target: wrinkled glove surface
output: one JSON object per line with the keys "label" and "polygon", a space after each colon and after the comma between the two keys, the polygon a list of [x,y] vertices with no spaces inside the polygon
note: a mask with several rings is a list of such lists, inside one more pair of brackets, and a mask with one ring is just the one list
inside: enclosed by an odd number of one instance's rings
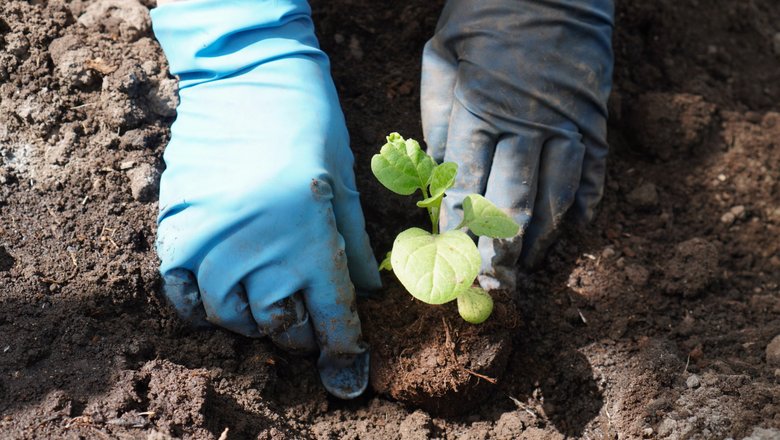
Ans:
{"label": "wrinkled glove surface", "polygon": [[516,262],[534,265],[544,253],[564,215],[571,208],[576,219],[588,221],[602,196],[607,152],[606,133],[606,102],[610,91],[613,60],[611,41],[613,22],[613,1],[608,0],[448,0],[435,33],[424,49],[421,101],[424,134],[430,153],[438,160],[454,161],[460,165],[456,186],[444,201],[442,228],[452,228],[460,222],[463,198],[470,193],[482,194],[512,215],[521,226],[519,236],[509,240],[479,239],[479,246],[483,261],[481,284],[486,288],[514,288]]}
{"label": "wrinkled glove surface", "polygon": [[182,317],[196,324],[212,323],[249,337],[269,336],[280,347],[300,352],[320,351],[318,365],[324,386],[337,397],[352,398],[363,392],[368,381],[368,351],[362,340],[352,280],[359,289],[373,290],[381,287],[376,262],[369,245],[354,178],[347,131],[329,71],[329,61],[317,44],[307,2],[296,0],[192,0],[164,5],[152,11],[154,31],[168,58],[172,73],[180,76],[180,103],[170,142],[164,156],[167,167],[161,178],[158,248],[166,295]]}

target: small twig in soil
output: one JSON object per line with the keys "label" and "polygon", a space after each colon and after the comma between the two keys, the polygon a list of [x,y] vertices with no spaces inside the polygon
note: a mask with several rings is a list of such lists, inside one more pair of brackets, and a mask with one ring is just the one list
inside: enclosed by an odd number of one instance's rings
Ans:
{"label": "small twig in soil", "polygon": [[[604,411],[607,417],[608,427],[610,430],[613,426],[612,420],[612,416],[609,411],[607,407],[609,404],[609,399],[605,401]],[[618,440],[619,438],[619,433],[618,435]]]}
{"label": "small twig in soil", "polygon": [[463,370],[469,374],[474,376],[485,380],[492,384],[497,384],[497,379],[481,374],[469,369],[464,367]]}
{"label": "small twig in soil", "polygon": [[585,317],[579,308],[577,308],[577,311],[580,317],[583,322],[583,323],[587,325],[588,323],[587,319]]}
{"label": "small twig in soil", "polygon": [[[584,324],[588,325],[588,322],[584,315],[580,309],[581,308],[575,306],[579,316]],[[567,295],[569,299],[570,304],[574,305],[575,303],[574,299],[571,294],[567,291]]]}
{"label": "small twig in soil", "polygon": [[78,262],[74,251],[68,250],[69,255],[73,264],[74,268],[78,269]]}
{"label": "small twig in soil", "polygon": [[33,429],[36,429],[41,427],[46,424],[61,418],[63,416],[59,415],[53,415],[39,422]]}
{"label": "small twig in soil", "polygon": [[[104,225],[99,235],[99,239],[104,242],[107,241],[111,243],[114,247],[115,249],[119,249],[119,247],[112,237],[113,235],[116,231],[116,229],[111,228],[107,228],[105,224]],[[110,235],[105,235],[106,231],[110,232]]]}
{"label": "small twig in soil", "polygon": [[684,369],[683,374],[687,373],[688,367],[689,367],[690,359],[690,353],[687,357],[687,359],[686,364]]}
{"label": "small twig in soil", "polygon": [[221,434],[218,440],[227,440],[228,436],[229,429],[227,426]]}
{"label": "small twig in soil", "polygon": [[98,101],[94,102],[91,102],[75,106],[70,108],[72,110],[78,109],[90,106],[95,105],[99,103]]}
{"label": "small twig in soil", "polygon": [[521,409],[528,413],[535,418],[539,417],[536,412],[531,409],[526,405],[521,402],[517,399],[512,396],[508,395],[507,395],[519,409]]}

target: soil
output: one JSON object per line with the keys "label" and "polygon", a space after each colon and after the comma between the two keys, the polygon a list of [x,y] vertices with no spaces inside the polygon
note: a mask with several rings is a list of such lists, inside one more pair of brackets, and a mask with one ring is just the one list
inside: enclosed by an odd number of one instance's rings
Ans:
{"label": "soil", "polygon": [[455,301],[440,307],[432,307],[414,299],[389,275],[384,281],[386,289],[380,297],[363,301],[359,308],[365,336],[372,348],[371,368],[371,385],[375,391],[413,407],[419,407],[434,415],[451,416],[467,414],[488,397],[504,374],[512,348],[512,337],[519,324],[519,316],[510,292],[491,292],[494,299],[494,310],[488,321],[480,325],[472,325],[460,318]]}
{"label": "soil", "polygon": [[[516,319],[489,324],[513,337],[504,372],[495,385],[447,364],[456,380],[482,386],[487,400],[457,416],[441,413],[423,400],[372,391],[349,403],[328,397],[318,382],[313,359],[286,355],[264,340],[251,340],[219,330],[200,331],[186,328],[161,300],[154,250],[156,185],[176,103],[175,82],[149,29],[147,0],[7,0],[0,3],[0,432],[3,438],[230,438],[458,439],[639,438],[780,438],[780,358],[769,342],[780,333],[780,71],[780,10],[775,1],[617,0],[615,87],[609,104],[611,153],[606,192],[598,218],[586,229],[564,231],[539,271],[524,274],[519,287],[505,303],[517,308]],[[388,194],[370,177],[369,160],[390,130],[421,140],[418,84],[422,46],[432,31],[443,1],[312,0],[321,45],[329,53],[352,138],[368,227],[377,255],[384,255],[398,231],[425,223],[410,200]],[[469,355],[467,330],[447,308],[414,312],[446,348],[446,324],[458,359]],[[373,323],[388,317],[381,300],[398,307],[415,307],[391,288],[386,299],[360,304],[368,335],[381,353],[381,336],[401,337],[415,324],[388,335],[371,334]]]}

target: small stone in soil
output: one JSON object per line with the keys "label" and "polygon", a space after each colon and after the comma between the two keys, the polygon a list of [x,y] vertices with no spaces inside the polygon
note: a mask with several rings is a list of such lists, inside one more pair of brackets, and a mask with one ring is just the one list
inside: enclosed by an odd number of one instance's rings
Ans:
{"label": "small stone in soil", "polygon": [[135,200],[143,202],[147,202],[152,201],[156,197],[159,186],[159,174],[156,169],[149,164],[144,163],[128,171],[127,174],[132,195]]}
{"label": "small stone in soil", "polygon": [[735,218],[740,219],[744,218],[746,215],[746,208],[742,205],[739,205],[732,207],[730,211],[735,217]]}
{"label": "small stone in soil", "polygon": [[727,225],[731,225],[737,220],[744,219],[746,216],[746,208],[742,205],[738,205],[733,207],[721,217],[721,222]]}
{"label": "small stone in soil", "polygon": [[350,53],[356,60],[362,60],[364,53],[362,49],[360,41],[357,37],[353,35],[350,39],[349,45]]}
{"label": "small stone in soil", "polygon": [[769,365],[776,366],[780,366],[780,335],[776,335],[772,340],[766,347],[766,360]]}
{"label": "small stone in soil", "polygon": [[686,386],[691,389],[697,388],[701,385],[701,381],[698,375],[694,374],[692,374],[687,378],[686,382]]}
{"label": "small stone in soil", "polygon": [[172,117],[176,115],[176,108],[179,102],[178,95],[178,84],[176,80],[172,79],[162,79],[157,86],[151,89],[148,95],[148,101],[153,111],[157,114],[163,117]]}

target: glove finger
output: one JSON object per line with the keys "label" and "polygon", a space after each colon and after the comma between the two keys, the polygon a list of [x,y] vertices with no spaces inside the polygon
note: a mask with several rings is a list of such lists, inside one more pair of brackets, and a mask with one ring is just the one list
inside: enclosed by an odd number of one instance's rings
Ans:
{"label": "glove finger", "polygon": [[554,239],[559,225],[563,219],[566,212],[573,204],[582,173],[582,160],[585,153],[585,146],[581,143],[579,134],[571,126],[572,130],[553,137],[546,142],[542,154],[539,178],[539,188],[537,193],[533,216],[523,239],[523,245],[521,260],[526,267],[533,267],[540,261],[547,249]]}
{"label": "glove finger", "polygon": [[359,194],[355,189],[354,175],[350,167],[347,175],[342,177],[343,183],[334,185],[334,192],[332,203],[338,232],[343,237],[345,250],[347,256],[349,273],[352,281],[359,294],[367,296],[372,292],[379,290],[382,285],[377,262],[370,245],[369,237],[365,230],[365,221],[359,198]]}
{"label": "glove finger", "polygon": [[207,320],[211,323],[247,337],[259,337],[264,336],[259,330],[251,312],[244,286],[238,282],[226,291],[222,292],[207,292],[201,289],[201,296],[206,314]]}
{"label": "glove finger", "polygon": [[455,62],[446,55],[446,51],[438,47],[438,42],[434,40],[429,40],[424,47],[422,62],[421,87],[421,114],[423,131],[428,153],[438,162],[442,161],[444,157],[450,118],[452,112],[454,91],[457,71]]}
{"label": "glove finger", "polygon": [[162,290],[167,300],[176,311],[180,318],[195,327],[211,327],[211,325],[206,319],[206,313],[203,305],[195,276],[189,270],[183,269],[175,269],[166,273],[163,277],[163,283]]}
{"label": "glove finger", "polygon": [[[313,279],[303,295],[320,350],[318,366],[322,383],[331,394],[344,399],[351,399],[363,393],[368,383],[368,347],[363,343],[359,319],[356,306],[355,291],[347,272],[347,260],[343,240],[334,229],[329,241],[327,235],[323,239],[327,247],[322,254],[327,256],[322,262],[322,275]],[[329,247],[327,241],[331,242]]]}
{"label": "glove finger", "polygon": [[447,144],[444,160],[460,164],[454,185],[448,192],[444,200],[440,223],[442,230],[447,230],[453,228],[459,224],[462,218],[462,201],[469,194],[476,193],[481,195],[485,193],[497,138],[494,128],[473,114],[456,100],[453,105],[447,139]]}
{"label": "glove finger", "polygon": [[299,291],[302,282],[281,269],[274,267],[254,271],[243,280],[247,293],[249,306],[260,333],[268,336],[278,346],[286,351],[302,353],[313,353],[318,350],[310,320]]}
{"label": "glove finger", "polygon": [[585,147],[584,159],[582,165],[582,174],[572,210],[572,214],[577,221],[581,223],[586,223],[591,221],[594,215],[595,208],[600,201],[603,195],[606,172],[606,166],[608,150],[608,145],[604,142],[585,136],[582,141]]}
{"label": "glove finger", "polygon": [[542,149],[548,133],[535,127],[519,127],[513,134],[502,137],[497,144],[488,182],[485,197],[510,215],[520,226],[517,236],[509,239],[492,239],[482,236],[479,241],[479,247],[482,258],[482,274],[479,279],[483,288],[488,289],[504,288],[513,289],[515,282],[515,267],[522,248],[524,235],[534,213],[540,160]]}

